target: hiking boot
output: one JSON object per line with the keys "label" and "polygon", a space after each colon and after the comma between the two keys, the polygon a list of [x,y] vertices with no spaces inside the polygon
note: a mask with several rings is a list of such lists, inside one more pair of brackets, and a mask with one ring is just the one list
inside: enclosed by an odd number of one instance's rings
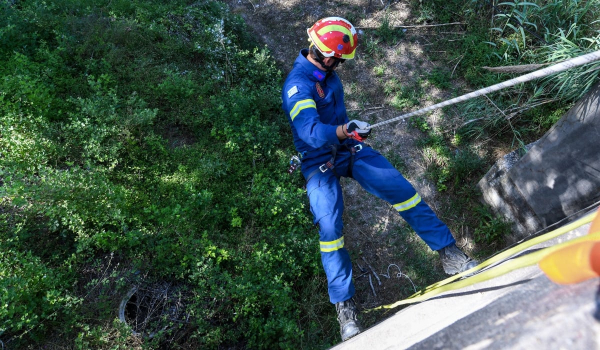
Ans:
{"label": "hiking boot", "polygon": [[437,251],[439,253],[445,273],[452,275],[471,269],[479,264],[477,261],[472,259],[459,249],[454,243],[442,249]]}
{"label": "hiking boot", "polygon": [[356,335],[360,333],[360,327],[357,318],[358,312],[356,308],[355,304],[351,298],[349,300],[341,302],[335,304],[337,313],[337,317],[340,324],[340,332],[342,341],[345,341]]}

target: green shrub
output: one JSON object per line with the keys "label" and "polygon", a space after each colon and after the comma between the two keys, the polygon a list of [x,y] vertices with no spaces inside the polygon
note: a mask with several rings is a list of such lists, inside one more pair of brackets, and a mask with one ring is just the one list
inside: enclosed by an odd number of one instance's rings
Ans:
{"label": "green shrub", "polygon": [[434,86],[435,86],[441,89],[449,89],[451,86],[451,72],[446,68],[441,68],[437,67],[439,68],[435,68],[429,73],[428,80],[432,82]]}
{"label": "green shrub", "polygon": [[475,208],[479,216],[479,225],[475,230],[473,235],[476,242],[490,245],[502,243],[503,238],[511,232],[511,228],[510,223],[505,220],[505,219],[494,214],[487,207],[482,206]]}
{"label": "green shrub", "polygon": [[451,170],[454,175],[454,179],[455,185],[461,184],[470,184],[474,180],[478,180],[477,176],[482,175],[485,170],[486,163],[484,159],[483,159],[470,148],[460,150],[456,150],[451,160]]}
{"label": "green shrub", "polygon": [[404,37],[404,31],[400,28],[395,28],[390,25],[389,16],[387,12],[383,18],[380,27],[376,29],[375,34],[381,39],[383,43],[391,45],[395,45],[398,41]]}
{"label": "green shrub", "polygon": [[391,78],[385,82],[384,91],[391,99],[390,104],[394,107],[400,110],[405,110],[420,105],[420,100],[424,94],[423,90],[418,82],[412,85],[403,85],[395,78]]}
{"label": "green shrub", "polygon": [[[267,49],[257,48],[239,17],[231,15],[223,4],[206,0],[189,5],[184,1],[114,1],[100,5],[90,1],[63,1],[54,2],[32,1],[15,6],[2,2],[0,46],[0,149],[0,210],[6,218],[0,238],[7,250],[2,252],[3,300],[20,308],[2,309],[0,323],[6,335],[20,334],[30,328],[29,335],[35,344],[43,344],[46,331],[53,330],[68,347],[110,346],[102,333],[109,328],[124,346],[126,337],[119,327],[111,326],[114,315],[94,308],[103,308],[106,288],[89,294],[94,287],[70,272],[84,270],[99,255],[115,252],[150,279],[171,281],[186,286],[194,297],[184,300],[193,326],[187,345],[197,342],[211,348],[245,345],[254,348],[294,348],[305,337],[297,320],[305,281],[312,281],[321,273],[316,240],[307,205],[298,180],[293,180],[284,172],[291,148],[287,123],[280,113],[280,76]],[[73,317],[68,329],[61,325],[77,298],[89,295],[100,300],[87,300],[85,312],[97,317]],[[154,346],[162,341],[157,338],[145,345]]]}
{"label": "green shrub", "polygon": [[14,251],[3,241],[3,248],[0,252],[0,334],[13,340],[18,336],[27,335],[27,338],[58,325],[57,320],[72,312],[72,307],[78,303],[79,299],[69,294],[68,289],[73,279],[67,274],[48,267],[38,258],[28,253]]}

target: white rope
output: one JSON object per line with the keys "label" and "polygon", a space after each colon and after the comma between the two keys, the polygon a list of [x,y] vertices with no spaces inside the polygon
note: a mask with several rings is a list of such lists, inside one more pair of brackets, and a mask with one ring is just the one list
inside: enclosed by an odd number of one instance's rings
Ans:
{"label": "white rope", "polygon": [[570,59],[516,78],[484,88],[434,105],[381,122],[371,125],[370,129],[411,117],[424,114],[433,110],[451,105],[484,95],[509,87],[563,71],[590,63],[595,61],[600,60],[600,50],[594,52]]}
{"label": "white rope", "polygon": [[417,291],[416,286],[415,286],[410,277],[405,274],[403,274],[399,266],[395,264],[390,264],[387,269],[387,276],[386,274],[382,274],[380,275],[384,276],[389,279],[391,278],[390,271],[390,267],[394,266],[398,268],[399,272],[396,275],[397,278],[405,277],[406,278],[410,281],[416,294]]}

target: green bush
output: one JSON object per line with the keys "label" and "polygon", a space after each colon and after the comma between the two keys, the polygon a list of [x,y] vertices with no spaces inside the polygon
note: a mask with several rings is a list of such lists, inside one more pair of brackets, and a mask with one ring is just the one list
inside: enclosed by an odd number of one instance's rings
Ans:
{"label": "green bush", "polygon": [[48,267],[38,258],[28,253],[15,251],[3,244],[4,249],[0,253],[0,335],[9,336],[26,333],[35,329],[34,334],[58,325],[56,321],[70,313],[72,308],[79,300],[68,292],[68,287],[72,282],[72,278],[67,274]]}
{"label": "green bush", "polygon": [[[222,3],[207,0],[190,4],[186,1],[117,1],[103,2],[63,0],[55,1],[2,2],[0,16],[0,212],[6,220],[0,227],[2,294],[0,317],[2,331],[22,343],[42,346],[47,332],[55,333],[67,347],[112,346],[104,334],[115,334],[115,346],[126,346],[126,328],[113,324],[114,314],[101,310],[117,292],[95,287],[75,272],[105,268],[99,257],[114,252],[129,269],[143,271],[146,280],[167,281],[185,286],[190,293],[183,303],[191,316],[189,337],[178,340],[180,346],[274,348],[294,348],[313,335],[304,334],[298,319],[304,287],[321,274],[317,235],[306,235],[314,231],[300,181],[285,172],[292,146],[286,121],[280,110],[280,76],[268,51],[255,46],[240,18],[232,15]],[[144,343],[151,348],[169,340],[166,335]],[[330,344],[333,333],[320,340]],[[85,298],[85,308],[77,302]]]}
{"label": "green bush", "polygon": [[510,223],[503,218],[493,214],[488,207],[480,206],[475,209],[479,216],[479,224],[473,235],[476,242],[480,243],[489,244],[489,245],[501,243],[503,238],[511,232],[511,228]]}
{"label": "green bush", "polygon": [[433,83],[433,85],[441,89],[449,89],[451,85],[450,86],[451,78],[451,72],[446,68],[435,68],[429,73],[428,80]]}
{"label": "green bush", "polygon": [[400,28],[395,28],[390,25],[389,16],[388,12],[383,17],[381,26],[376,29],[375,33],[378,37],[382,39],[383,43],[387,44],[394,45],[402,38],[405,36],[404,31]]}

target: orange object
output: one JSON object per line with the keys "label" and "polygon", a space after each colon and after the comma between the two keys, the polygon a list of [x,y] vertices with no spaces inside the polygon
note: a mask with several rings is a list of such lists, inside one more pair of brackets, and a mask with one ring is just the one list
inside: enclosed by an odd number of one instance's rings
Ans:
{"label": "orange object", "polygon": [[539,263],[540,270],[541,268],[549,279],[558,284],[570,284],[582,282],[588,279],[600,276],[600,242],[596,241],[588,241],[573,244],[565,247],[544,257]]}
{"label": "orange object", "polygon": [[[551,280],[556,283],[565,284],[579,283],[588,279],[600,276],[600,241],[588,241],[577,243],[567,246],[544,257],[539,263],[539,267],[547,276]],[[588,234],[600,233],[600,209],[596,215],[595,219],[593,220]]]}
{"label": "orange object", "polygon": [[600,232],[600,209],[599,209],[596,214],[596,216],[592,222],[591,225],[590,229],[588,233],[589,234],[596,233]]}

